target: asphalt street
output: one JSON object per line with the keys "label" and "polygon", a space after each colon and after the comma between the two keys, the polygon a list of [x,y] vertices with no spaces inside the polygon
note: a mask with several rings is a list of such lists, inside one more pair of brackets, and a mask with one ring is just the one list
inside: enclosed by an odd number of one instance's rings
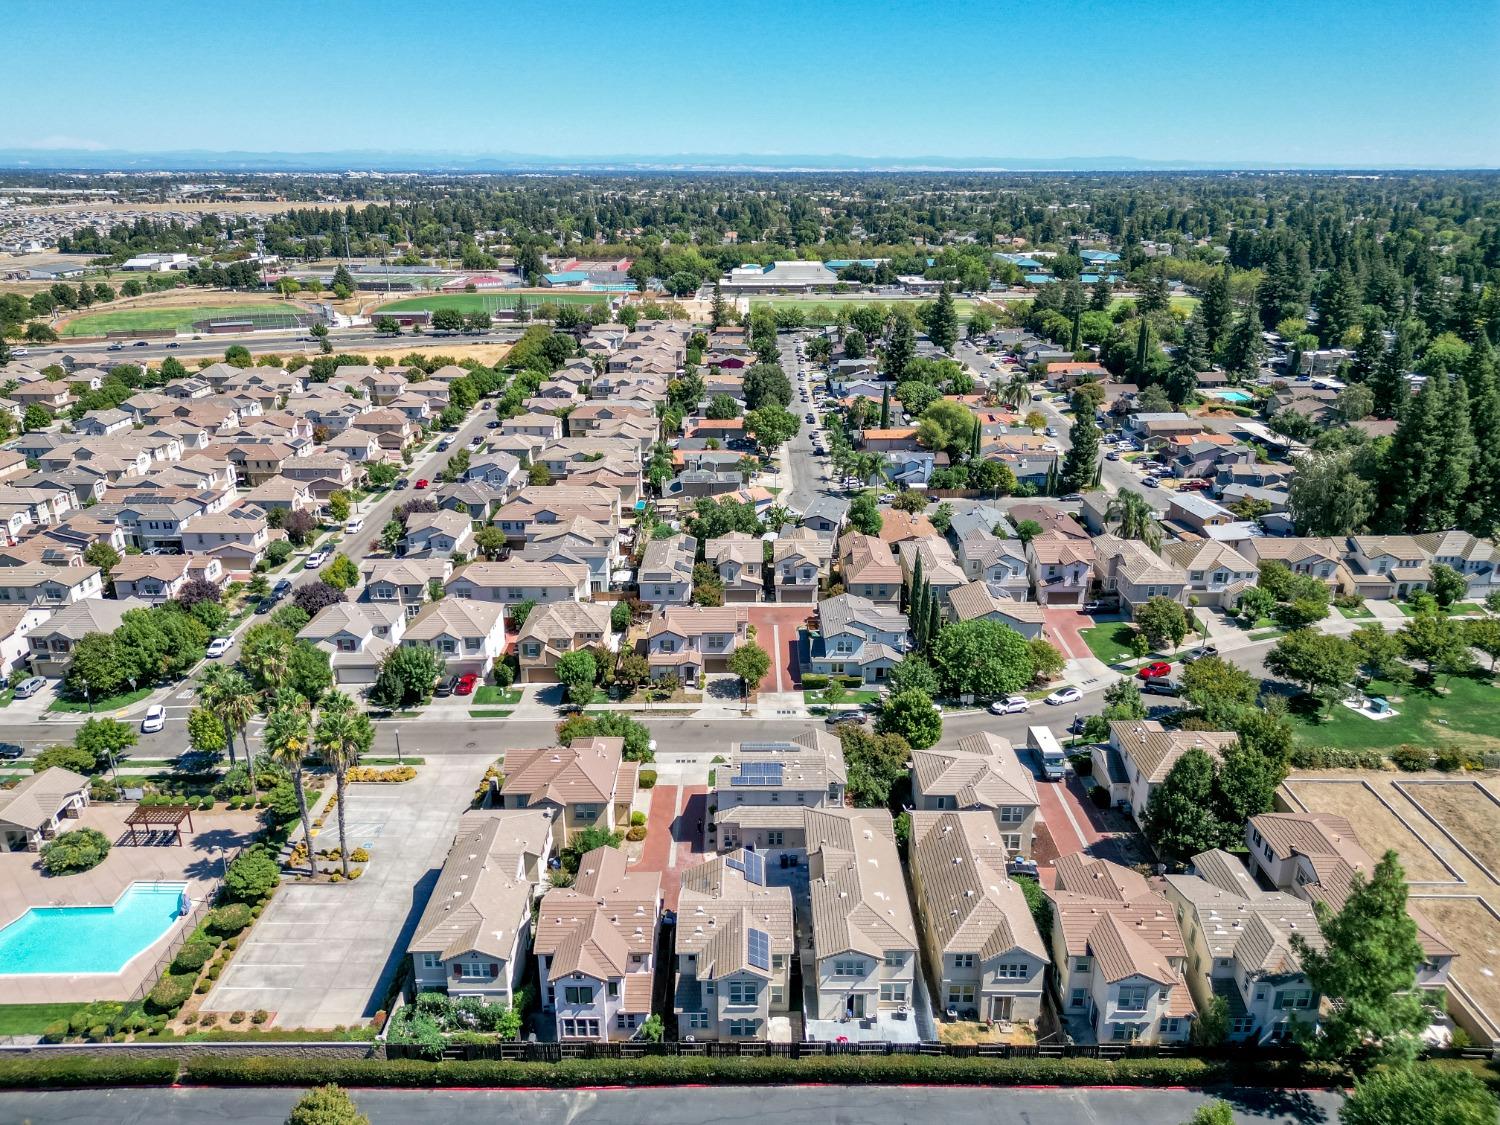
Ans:
{"label": "asphalt street", "polygon": [[[1211,1095],[1193,1090],[859,1087],[799,1087],[613,1088],[570,1091],[407,1091],[359,1089],[351,1092],[358,1108],[375,1125],[434,1125],[457,1121],[524,1121],[532,1125],[606,1125],[648,1121],[656,1125],[734,1125],[767,1120],[783,1125],[902,1125],[918,1121],[941,1121],[948,1125],[1158,1125],[1187,1120]],[[291,1089],[239,1089],[170,1088],[0,1094],[0,1120],[40,1125],[75,1125],[109,1120],[114,1125],[196,1125],[205,1120],[232,1120],[241,1125],[281,1125],[302,1091]],[[1328,1092],[1219,1091],[1234,1106],[1237,1123],[1323,1125],[1334,1121],[1342,1098]]]}

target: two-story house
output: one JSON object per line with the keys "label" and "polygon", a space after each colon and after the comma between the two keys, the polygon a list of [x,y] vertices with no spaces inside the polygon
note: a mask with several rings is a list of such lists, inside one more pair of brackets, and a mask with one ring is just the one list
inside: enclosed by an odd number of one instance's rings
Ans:
{"label": "two-story house", "polygon": [[1045,891],[1053,906],[1052,959],[1056,969],[1060,1012],[1069,1035],[1083,1043],[1187,1042],[1197,1010],[1184,976],[1188,954],[1171,904],[1137,872],[1112,862],[1076,853],[1055,860],[1055,888]]}
{"label": "two-story house", "polygon": [[652,541],[646,546],[639,569],[638,583],[640,601],[651,606],[686,606],[691,597],[693,569],[698,545],[696,539],[687,535],[676,535],[665,539]]}
{"label": "two-story house", "polygon": [[610,589],[621,558],[619,537],[610,527],[582,517],[574,517],[555,524],[539,525],[520,552],[521,559],[530,561],[560,563],[588,567],[590,589],[597,592]]}
{"label": "two-story house", "polygon": [[[1321,902],[1335,912],[1344,906],[1356,874],[1368,879],[1376,868],[1375,860],[1362,845],[1348,819],[1329,813],[1288,813],[1263,813],[1252,817],[1245,828],[1250,867],[1259,883],[1282,890],[1311,903]],[[1434,991],[1446,989],[1456,952],[1426,914],[1409,898],[1406,910],[1416,924],[1424,961],[1417,967],[1417,986]]]}
{"label": "two-story house", "polygon": [[1092,771],[1096,784],[1109,786],[1111,804],[1128,810],[1142,827],[1151,796],[1180,758],[1191,749],[1201,750],[1217,761],[1223,749],[1237,740],[1235,733],[1186,730],[1169,730],[1155,720],[1111,721],[1109,742],[1094,746],[1091,753]]}
{"label": "two-story house", "polygon": [[733,650],[748,641],[749,616],[744,606],[706,607],[680,605],[657,606],[650,624],[647,641],[647,657],[653,680],[675,674],[683,684],[696,684],[699,676],[709,671],[727,671],[727,658]]}
{"label": "two-story house", "polygon": [[367,559],[361,568],[364,581],[363,599],[371,602],[398,606],[408,618],[415,616],[432,597],[434,583],[440,590],[453,573],[452,560],[439,558]]}
{"label": "two-story house", "polygon": [[727,603],[763,601],[765,594],[764,547],[760,537],[741,532],[731,532],[722,537],[708,540],[705,545],[706,561],[715,568],[723,585],[724,599]]}
{"label": "two-story house", "polygon": [[585,565],[512,559],[504,562],[478,562],[470,563],[456,571],[446,583],[447,595],[463,600],[490,601],[510,605],[530,601],[542,604],[560,601],[583,601],[588,599],[590,591],[590,573]]}
{"label": "two-story house", "polygon": [[1281,562],[1296,574],[1316,576],[1332,588],[1337,584],[1339,567],[1343,561],[1343,551],[1334,539],[1325,537],[1279,537],[1263,536],[1247,540],[1243,546],[1244,553],[1259,566],[1269,561]]}
{"label": "two-story house", "polygon": [[746,847],[766,855],[807,851],[805,824],[800,810],[811,808],[837,808],[843,806],[848,777],[840,741],[819,727],[812,727],[791,739],[745,741],[731,744],[726,763],[717,767],[709,804],[715,808],[713,827],[720,848]]}
{"label": "two-story house", "polygon": [[116,596],[122,598],[137,598],[154,604],[176,597],[189,582],[202,580],[220,589],[227,584],[227,575],[221,562],[214,556],[174,555],[149,556],[143,555],[127,555],[111,571]]}
{"label": "two-story house", "polygon": [[1188,579],[1186,572],[1171,562],[1163,559],[1142,542],[1106,534],[1094,538],[1095,574],[1101,591],[1116,598],[1124,615],[1129,618],[1152,597],[1164,597],[1179,604],[1185,604]]}
{"label": "two-story house", "polygon": [[804,978],[813,981],[814,998],[806,1019],[832,1022],[898,1017],[910,1010],[914,997],[919,945],[891,816],[886,810],[826,808],[805,811],[811,918],[808,942],[800,952]]}
{"label": "two-story house", "polygon": [[1500,585],[1500,571],[1497,567],[1497,550],[1492,542],[1478,538],[1465,531],[1451,530],[1415,536],[1416,542],[1427,554],[1432,562],[1447,565],[1460,574],[1467,583],[1469,597],[1482,599]]}
{"label": "two-story house", "polygon": [[912,751],[913,808],[923,811],[983,811],[994,821],[997,842],[1010,854],[1030,857],[1039,804],[1035,780],[1030,767],[1023,763],[1008,740],[994,732],[982,731],[961,736],[953,749],[935,747]]}
{"label": "two-story house", "polygon": [[735,850],[682,870],[675,943],[676,979],[672,1000],[681,1034],[700,1040],[765,1039],[771,1017],[785,1015],[791,1008],[791,965],[795,951],[793,902],[790,888],[767,886],[765,856],[753,851]]}
{"label": "two-story house", "polygon": [[394,601],[363,601],[338,603],[324,608],[298,633],[299,639],[308,641],[329,654],[331,670],[339,685],[365,685],[375,683],[382,660],[403,638],[409,617]]}
{"label": "two-story house", "polygon": [[939,607],[946,606],[949,592],[970,582],[947,541],[935,535],[927,538],[904,540],[897,544],[897,552],[904,577],[910,589],[918,578],[935,592]]}
{"label": "two-story house", "polygon": [[226,573],[249,573],[264,556],[272,536],[264,512],[253,506],[240,506],[221,513],[200,516],[189,524],[183,534],[183,549],[190,554],[212,556],[220,561]]}
{"label": "two-story house", "polygon": [[1047,967],[1052,961],[1020,887],[1007,876],[1009,851],[993,818],[986,811],[914,811],[911,815],[910,871],[919,914],[924,919],[923,934],[931,994],[943,1010],[996,1022],[1033,1022],[1040,1018]]}
{"label": "two-story house", "polygon": [[570,652],[606,644],[613,646],[615,642],[611,626],[611,606],[603,603],[563,601],[535,606],[519,630],[517,652],[521,683],[558,683],[556,667],[561,657]]}
{"label": "two-story house", "polygon": [[100,567],[89,564],[74,566],[53,566],[41,564],[0,567],[0,605],[17,604],[60,607],[90,599],[101,598],[103,594],[103,577]]}
{"label": "two-story house", "polygon": [[559,1041],[611,1041],[632,1039],[651,1013],[657,930],[661,897],[661,872],[628,869],[624,852],[602,846],[583,855],[573,886],[550,889],[541,899],[534,941],[543,1012],[554,1019]]}
{"label": "two-story house", "polygon": [[806,528],[799,528],[781,536],[773,542],[772,555],[776,601],[783,603],[812,604],[817,598],[822,577],[828,572],[834,549],[834,541]]}
{"label": "two-story house", "polygon": [[449,675],[473,673],[482,677],[490,671],[496,659],[502,657],[505,649],[505,606],[459,598],[447,598],[425,605],[420,612],[411,618],[400,642],[403,646],[428,648],[439,658]]}
{"label": "two-story house", "polygon": [[1226,1002],[1229,1041],[1284,1042],[1292,1037],[1294,1023],[1317,1023],[1320,997],[1303,973],[1291,940],[1298,935],[1315,951],[1324,944],[1312,906],[1281,890],[1261,890],[1239,859],[1220,849],[1194,855],[1190,874],[1166,875],[1166,898],[1173,904],[1187,950],[1186,980],[1200,1012],[1220,996]]}
{"label": "two-story house", "polygon": [[[133,599],[125,600],[105,599],[96,596],[62,605],[43,621],[31,629],[26,638],[33,673],[48,677],[60,677],[66,674],[71,662],[75,646],[85,636],[110,633],[120,625],[126,612],[147,607],[147,603]],[[0,568],[0,576],[15,567]],[[61,568],[45,567],[50,571]]]}
{"label": "two-story house", "polygon": [[821,601],[818,606],[818,630],[806,638],[807,660],[806,671],[825,676],[858,676],[865,684],[880,684],[910,648],[907,617],[889,605],[882,605],[861,597],[846,593]]}
{"label": "two-story house", "polygon": [[1043,637],[1045,632],[1045,611],[1039,603],[1026,600],[1015,600],[980,579],[947,591],[947,616],[950,621],[960,623],[975,620],[990,620],[1006,625],[1029,639]]}
{"label": "two-story house", "polygon": [[530,486],[524,488],[492,517],[491,523],[500,528],[510,542],[520,545],[527,541],[543,526],[581,517],[614,529],[620,526],[620,494],[614,489],[592,486],[551,485],[542,487]]}
{"label": "two-story house", "polygon": [[839,575],[846,593],[866,599],[878,605],[894,609],[899,604],[903,582],[903,574],[892,547],[883,539],[858,532],[849,532],[838,541],[838,557]]}
{"label": "two-story house", "polygon": [[456,553],[467,553],[473,546],[472,522],[467,514],[447,509],[437,511],[412,513],[408,518],[402,544],[404,556],[423,558],[452,556]]}
{"label": "two-story house", "polygon": [[1224,609],[1233,609],[1245,590],[1257,583],[1258,566],[1229,545],[1211,540],[1192,541],[1167,543],[1162,547],[1162,555],[1187,575],[1186,594],[1203,606]]}
{"label": "two-story house", "polygon": [[455,999],[471,997],[502,1006],[511,1006],[526,971],[536,890],[544,883],[552,846],[551,822],[546,809],[525,810],[473,810],[462,814],[455,837],[427,904],[406,946],[416,991],[443,991]]}
{"label": "two-story house", "polygon": [[1030,593],[1030,582],[1025,546],[1017,539],[1001,538],[989,530],[975,529],[958,541],[957,559],[964,574],[970,581],[982,581],[997,593],[1002,593],[1018,601],[1028,600]]}
{"label": "two-story house", "polygon": [[1043,605],[1081,605],[1087,598],[1093,578],[1095,555],[1091,540],[1075,538],[1059,531],[1048,531],[1031,539],[1026,546],[1028,573],[1036,600]]}
{"label": "two-story house", "polygon": [[803,510],[802,526],[809,529],[826,538],[837,539],[841,532],[847,519],[849,502],[843,498],[824,495],[816,495]]}
{"label": "two-story house", "polygon": [[1431,556],[1412,535],[1381,535],[1377,536],[1349,536],[1346,541],[1345,554],[1348,583],[1354,591],[1368,598],[1405,598],[1426,588],[1431,579]]}
{"label": "two-story house", "polygon": [[496,806],[508,809],[542,807],[552,811],[555,847],[561,850],[575,832],[587,827],[599,827],[611,831],[628,824],[639,777],[639,763],[623,759],[623,738],[592,737],[573,741],[572,745],[508,750],[506,757],[504,781],[496,798]]}

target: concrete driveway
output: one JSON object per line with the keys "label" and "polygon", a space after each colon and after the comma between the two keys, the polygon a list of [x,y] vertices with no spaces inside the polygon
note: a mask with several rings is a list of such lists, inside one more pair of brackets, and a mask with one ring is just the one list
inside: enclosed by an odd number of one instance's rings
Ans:
{"label": "concrete driveway", "polygon": [[[367,847],[373,857],[358,882],[333,885],[284,883],[203,1004],[205,1011],[265,1010],[275,1013],[271,1026],[319,1028],[356,1024],[372,1017],[380,1006],[452,842],[456,826],[491,758],[487,756],[428,757],[413,781],[395,785],[350,785],[346,820],[350,847]],[[321,846],[336,846],[336,822],[330,817],[318,839]]]}

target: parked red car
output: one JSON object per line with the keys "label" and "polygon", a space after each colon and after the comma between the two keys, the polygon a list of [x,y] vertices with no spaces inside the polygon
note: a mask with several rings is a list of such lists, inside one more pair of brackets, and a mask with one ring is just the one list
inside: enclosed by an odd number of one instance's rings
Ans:
{"label": "parked red car", "polygon": [[1179,486],[1181,490],[1188,491],[1206,491],[1211,488],[1212,482],[1206,479],[1187,479]]}
{"label": "parked red car", "polygon": [[426,489],[429,485],[429,479],[423,478],[416,481],[413,487],[418,490]]}
{"label": "parked red car", "polygon": [[1144,666],[1137,672],[1137,676],[1143,680],[1149,680],[1168,676],[1171,671],[1171,665],[1166,662],[1157,661]]}
{"label": "parked red car", "polygon": [[459,677],[458,681],[453,692],[457,695],[465,696],[473,693],[479,681],[479,677],[474,673],[466,673]]}

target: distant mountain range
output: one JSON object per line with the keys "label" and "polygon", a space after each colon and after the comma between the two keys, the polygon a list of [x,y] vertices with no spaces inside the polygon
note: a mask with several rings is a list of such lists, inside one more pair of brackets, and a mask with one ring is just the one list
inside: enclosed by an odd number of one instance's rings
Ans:
{"label": "distant mountain range", "polygon": [[1412,170],[1420,165],[1386,165],[1378,169],[1326,164],[1160,160],[1123,156],[1037,158],[920,156],[902,157],[871,157],[843,155],[721,153],[562,155],[514,153],[472,154],[354,150],[336,152],[154,151],[0,148],[0,170],[164,172],[367,172],[476,174],[480,173],[671,172],[1048,172],[1253,171]]}

